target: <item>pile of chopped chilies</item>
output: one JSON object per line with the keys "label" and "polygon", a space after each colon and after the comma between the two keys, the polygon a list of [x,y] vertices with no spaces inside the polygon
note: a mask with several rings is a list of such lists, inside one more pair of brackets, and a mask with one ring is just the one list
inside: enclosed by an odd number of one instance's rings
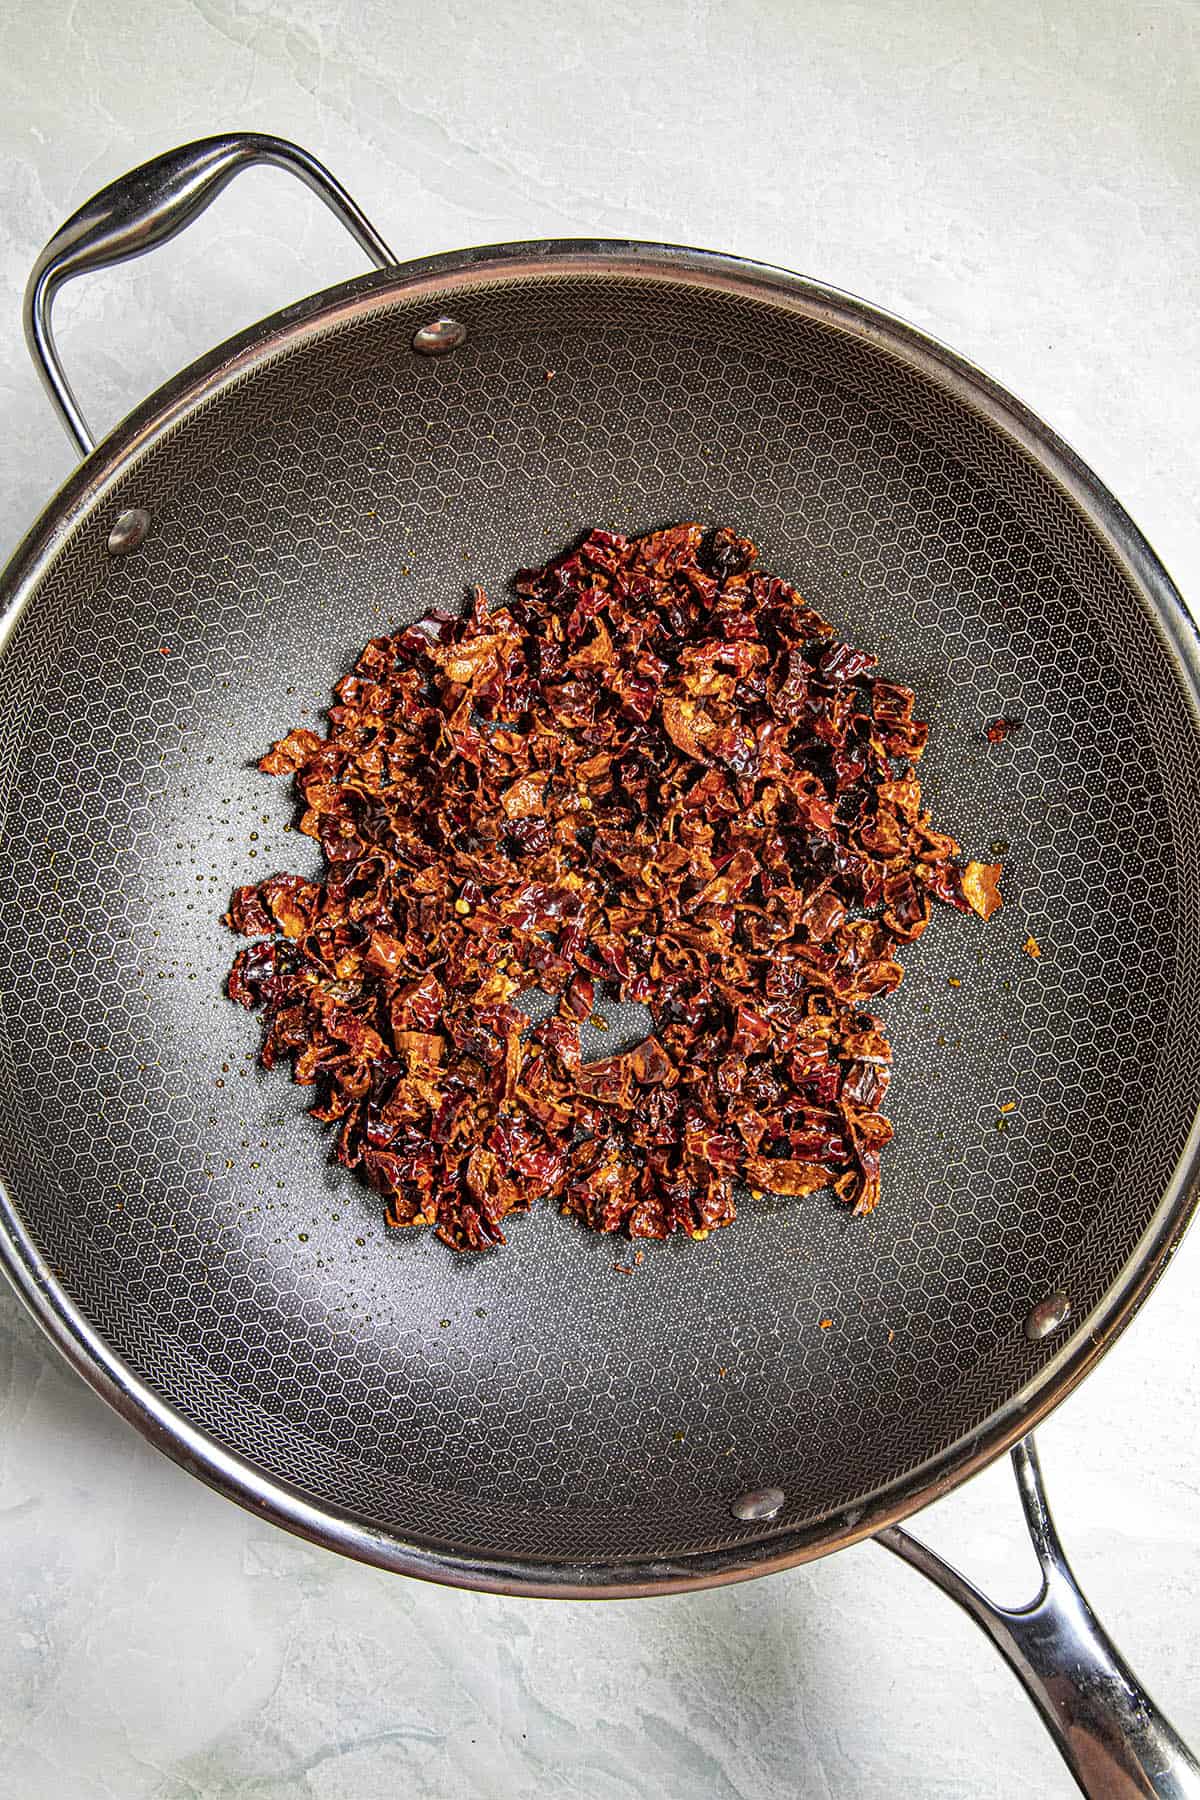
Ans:
{"label": "pile of chopped chilies", "polygon": [[[325,735],[294,728],[260,762],[265,773],[292,775],[303,807],[298,828],[320,844],[326,867],[317,881],[283,873],[235,892],[228,923],[256,941],[238,954],[228,984],[233,999],[264,1008],[263,1064],[290,1057],[295,1081],[316,1090],[312,1116],[337,1126],[335,1155],[383,1195],[391,1225],[427,1224],[458,1250],[504,1243],[503,1220],[545,1200],[600,1232],[701,1238],[734,1220],[738,1185],[797,1198],[825,1188],[860,1215],[877,1205],[891,1047],[873,1005],[903,978],[896,950],[926,930],[934,900],[987,917],[999,904],[999,866],[959,862],[956,841],[932,827],[912,771],[928,738],[910,690],[873,676],[876,658],[845,643],[788,582],[756,571],[751,541],[690,522],[634,539],[594,529],[576,549],[516,578],[513,598],[496,606],[479,589],[462,617],[434,613],[395,635],[372,640],[337,689]],[[650,1011],[652,1033],[626,1053],[584,1062],[580,1029],[602,1000],[639,1001]],[[556,1004],[538,1024],[518,1002],[536,990]]]}

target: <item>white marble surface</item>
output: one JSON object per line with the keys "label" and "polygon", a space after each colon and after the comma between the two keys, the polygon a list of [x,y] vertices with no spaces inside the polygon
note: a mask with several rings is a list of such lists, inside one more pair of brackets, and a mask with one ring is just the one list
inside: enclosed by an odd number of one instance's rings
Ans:
{"label": "white marble surface", "polygon": [[[659,7],[571,0],[305,5],[295,0],[81,0],[57,8],[14,0],[0,14],[0,551],[6,553],[71,464],[24,356],[17,303],[31,257],[67,212],[112,175],[172,143],[228,127],[290,134],[328,159],[401,254],[511,237],[577,233],[676,238],[779,261],[872,296],[962,349],[1017,390],[1072,440],[1125,500],[1185,589],[1200,598],[1200,320],[1194,258],[1200,235],[1200,13],[1190,0],[858,0],[669,0]],[[311,1550],[220,1501],[152,1451],[60,1366],[5,1293],[0,1295],[0,1800],[385,1800],[491,1800],[768,1800],[797,1795],[923,1800],[1074,1792],[1032,1714],[981,1638],[939,1597],[871,1545],[767,1582],[674,1600],[589,1606],[497,1601],[406,1583]],[[1195,1303],[1200,1237],[1192,1237],[1139,1322],[1043,1436],[1044,1458],[1077,1567],[1130,1658],[1183,1730],[1200,1741],[1200,1470]],[[266,172],[247,176],[193,232],[154,259],[76,288],[63,300],[61,340],[88,409],[102,425],[212,341],[288,299],[355,270],[356,254],[302,192]],[[1003,1467],[943,1505],[926,1529],[1015,1599],[1026,1577]]]}

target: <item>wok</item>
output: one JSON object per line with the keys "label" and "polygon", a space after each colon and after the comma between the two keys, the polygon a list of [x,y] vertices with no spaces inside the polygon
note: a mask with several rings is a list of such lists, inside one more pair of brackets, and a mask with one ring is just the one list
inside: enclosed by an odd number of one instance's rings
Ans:
{"label": "wok", "polygon": [[[1200,665],[1194,632],[1169,577],[1111,493],[1029,409],[949,350],[864,302],[787,272],[689,248],[607,241],[517,243],[398,263],[341,187],[302,149],[252,134],[190,144],[114,183],[63,226],[37,263],[27,293],[26,330],[51,395],[84,460],[18,550],[1,583],[0,1256],[20,1295],[76,1369],[150,1439],[223,1493],[320,1544],[409,1575],[508,1593],[647,1595],[762,1575],[874,1534],[968,1609],[1017,1669],[1085,1791],[1103,1796],[1200,1794],[1198,1765],[1148,1700],[1090,1612],[1054,1535],[1028,1431],[1094,1366],[1167,1264],[1195,1204],[1200,1015]],[[898,1049],[884,1205],[865,1222],[822,1202],[746,1202],[735,1230],[655,1247],[632,1275],[614,1271],[614,1245],[544,1213],[521,1221],[506,1252],[456,1259],[430,1238],[384,1231],[374,1200],[334,1167],[295,1090],[255,1066],[255,1027],[221,992],[233,944],[218,920],[234,885],[311,858],[283,792],[253,766],[263,747],[322,700],[366,638],[538,561],[595,522],[633,531],[687,516],[734,524],[851,639],[872,646],[935,723],[923,774],[934,813],[975,853],[1003,856],[1008,903],[988,928],[954,917],[914,948],[888,1015]],[[251,162],[297,174],[350,228],[378,270],[278,313],[187,369],[95,447],[52,342],[51,303],[62,282],[170,238]],[[898,1524],[1009,1447],[1044,1578],[1037,1601],[1000,1610]],[[981,731],[998,714],[1022,723],[1001,745]]]}

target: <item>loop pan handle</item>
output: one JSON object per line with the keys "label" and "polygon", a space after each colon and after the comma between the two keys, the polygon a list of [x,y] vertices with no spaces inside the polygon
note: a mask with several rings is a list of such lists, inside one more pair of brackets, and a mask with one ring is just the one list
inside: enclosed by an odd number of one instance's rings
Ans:
{"label": "loop pan handle", "polygon": [[985,1631],[1026,1689],[1083,1793],[1095,1800],[1200,1800],[1200,1765],[1139,1682],[1094,1614],[1070,1567],[1051,1514],[1032,1436],[1015,1446],[1012,1455],[1025,1522],[1039,1562],[1042,1579],[1039,1593],[1028,1605],[1013,1609],[1000,1607],[926,1545],[896,1525],[878,1532],[877,1540],[941,1588]]}
{"label": "loop pan handle", "polygon": [[393,266],[396,258],[344,188],[313,155],[282,138],[258,133],[240,133],[203,139],[170,151],[118,179],[82,206],[53,236],[34,265],[24,296],[25,337],[46,390],[71,438],[85,456],[96,444],[65,374],[52,334],[51,311],[59,287],[76,276],[139,256],[176,236],[206,209],[241,169],[264,163],[288,170],[318,196],[379,268]]}

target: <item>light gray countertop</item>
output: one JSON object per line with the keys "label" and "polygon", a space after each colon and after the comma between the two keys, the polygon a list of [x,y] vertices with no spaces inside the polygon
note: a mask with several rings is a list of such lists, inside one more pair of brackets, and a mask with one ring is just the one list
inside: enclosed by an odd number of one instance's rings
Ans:
{"label": "light gray countertop", "polygon": [[[1193,602],[1200,598],[1200,291],[1200,13],[1190,1],[955,0],[731,0],[731,4],[493,0],[491,5],[284,4],[284,0],[84,0],[59,8],[16,0],[0,15],[0,548],[6,555],[72,462],[23,353],[18,302],[32,256],[71,208],[124,168],[183,139],[240,126],[291,135],[327,159],[401,255],[509,238],[606,234],[695,242],[790,266],[873,298],[963,351],[1015,390],[1066,436],[1126,503]],[[705,1800],[802,1796],[921,1800],[1074,1792],[1031,1710],[981,1637],[944,1600],[871,1545],[763,1582],[676,1599],[599,1605],[516,1602],[442,1591],[341,1562],[242,1514],[159,1457],[61,1366],[4,1290],[0,1297],[0,1788],[2,1800],[384,1800],[384,1796]],[[1194,1234],[1143,1316],[1041,1437],[1052,1497],[1080,1574],[1128,1657],[1186,1736],[1200,1741],[1200,1440]],[[60,340],[88,410],[104,425],[203,349],[260,314],[357,269],[354,249],[302,191],[267,171],[247,176],[188,234],[156,257],[67,291]],[[926,1516],[921,1528],[1012,1600],[1031,1585],[1004,1465]]]}

